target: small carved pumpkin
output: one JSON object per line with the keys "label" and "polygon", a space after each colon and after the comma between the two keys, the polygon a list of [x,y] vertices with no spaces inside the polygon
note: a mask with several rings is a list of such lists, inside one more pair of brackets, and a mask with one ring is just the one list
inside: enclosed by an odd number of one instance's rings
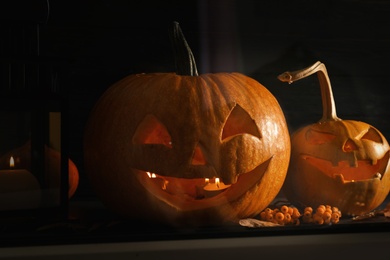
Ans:
{"label": "small carved pumpkin", "polygon": [[379,206],[385,199],[389,192],[390,186],[390,174],[389,145],[382,133],[372,126],[364,122],[351,120],[342,120],[337,117],[330,81],[324,64],[319,62],[305,69],[293,72],[286,72],[278,76],[280,80],[290,83],[318,72],[323,102],[323,117],[318,123],[312,124],[297,130],[291,137],[292,148],[290,165],[283,190],[290,201],[303,206],[315,206],[321,204],[327,204],[339,207],[344,214],[353,215],[360,215],[368,212]]}
{"label": "small carved pumpkin", "polygon": [[[126,77],[109,88],[98,101],[90,115],[85,132],[85,167],[91,183],[98,195],[107,206],[125,217],[150,219],[176,226],[183,225],[197,225],[220,224],[260,213],[276,196],[280,190],[286,175],[290,153],[289,135],[283,113],[276,99],[266,88],[253,79],[238,73],[224,73],[197,75],[193,57],[176,23],[175,38],[185,47],[184,56],[190,57],[190,62],[185,66],[189,72],[179,68],[180,74],[170,73],[139,74]],[[214,176],[222,181],[221,186],[214,182],[214,187],[228,187],[223,191],[214,195],[204,189],[206,177],[213,180]]]}

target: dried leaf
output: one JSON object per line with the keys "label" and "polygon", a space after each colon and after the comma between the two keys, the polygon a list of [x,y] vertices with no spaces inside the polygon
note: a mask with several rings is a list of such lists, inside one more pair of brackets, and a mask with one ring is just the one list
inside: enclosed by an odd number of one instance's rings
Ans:
{"label": "dried leaf", "polygon": [[243,226],[253,228],[264,227],[268,227],[281,226],[278,224],[266,221],[262,221],[257,219],[249,218],[245,218],[247,219],[241,219],[239,222],[240,225]]}

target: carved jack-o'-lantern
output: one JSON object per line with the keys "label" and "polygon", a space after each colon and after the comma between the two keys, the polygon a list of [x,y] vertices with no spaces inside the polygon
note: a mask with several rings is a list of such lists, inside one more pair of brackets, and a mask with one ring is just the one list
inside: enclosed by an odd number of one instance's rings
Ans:
{"label": "carved jack-o'-lantern", "polygon": [[289,199],[294,203],[304,206],[316,206],[320,204],[327,204],[339,207],[343,213],[351,215],[358,215],[366,213],[378,207],[385,199],[389,192],[390,186],[390,174],[389,145],[382,133],[372,126],[363,122],[351,120],[342,120],[337,117],[330,81],[323,63],[318,62],[305,69],[293,72],[286,72],[280,75],[278,79],[290,83],[318,72],[323,102],[323,118],[317,123],[306,126],[296,131],[291,138],[292,151],[290,165],[285,184],[283,189]]}
{"label": "carved jack-o'-lantern", "polygon": [[[286,175],[290,153],[289,135],[283,113],[276,99],[266,88],[256,81],[239,73],[224,73],[197,75],[191,51],[186,47],[187,54],[192,60],[187,66],[193,75],[179,75],[172,73],[161,73],[130,75],[109,88],[98,101],[90,115],[85,132],[85,167],[91,183],[98,195],[107,206],[123,216],[134,218],[151,219],[174,225],[197,225],[220,224],[257,214],[273,200],[280,190]],[[186,44],[180,29],[176,24],[175,31],[179,36],[174,39]]]}

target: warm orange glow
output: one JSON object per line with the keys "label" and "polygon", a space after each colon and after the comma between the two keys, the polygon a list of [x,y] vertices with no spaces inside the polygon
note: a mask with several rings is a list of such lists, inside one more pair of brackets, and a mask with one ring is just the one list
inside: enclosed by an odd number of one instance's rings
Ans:
{"label": "warm orange glow", "polygon": [[220,180],[219,178],[215,178],[215,183],[218,188],[219,188]]}
{"label": "warm orange glow", "polygon": [[157,177],[155,173],[146,172],[149,178],[156,178]]}
{"label": "warm orange glow", "polygon": [[15,165],[14,159],[12,155],[10,158],[10,164],[9,162],[10,168],[13,168]]}
{"label": "warm orange glow", "polygon": [[205,183],[209,183],[209,178],[205,178]]}

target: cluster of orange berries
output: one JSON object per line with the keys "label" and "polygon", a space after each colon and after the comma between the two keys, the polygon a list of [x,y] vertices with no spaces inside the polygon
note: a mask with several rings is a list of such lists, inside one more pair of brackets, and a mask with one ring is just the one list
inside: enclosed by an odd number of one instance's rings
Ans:
{"label": "cluster of orange berries", "polygon": [[334,224],[338,223],[341,216],[340,210],[336,207],[332,207],[328,205],[319,205],[313,213],[313,207],[306,207],[302,215],[297,208],[284,205],[279,208],[272,209],[268,207],[260,213],[260,220],[266,221],[281,225],[298,225],[302,222],[303,223],[311,223],[320,225],[325,224]]}
{"label": "cluster of orange berries", "polygon": [[302,221],[305,223],[312,223],[320,225],[325,224],[334,224],[338,223],[342,215],[340,210],[336,207],[332,207],[328,205],[319,205],[313,213],[313,207],[306,207],[302,216]]}
{"label": "cluster of orange berries", "polygon": [[291,207],[284,205],[279,208],[272,209],[268,207],[260,213],[260,218],[261,220],[270,222],[275,223],[281,225],[299,225],[300,221],[299,219],[301,215],[298,209],[294,207]]}

